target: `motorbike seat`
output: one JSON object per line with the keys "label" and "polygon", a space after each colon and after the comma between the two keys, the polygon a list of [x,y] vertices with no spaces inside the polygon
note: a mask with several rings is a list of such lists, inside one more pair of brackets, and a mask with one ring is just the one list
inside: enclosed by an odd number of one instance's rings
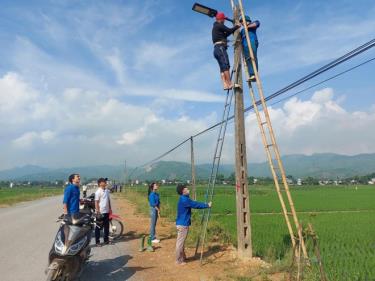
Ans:
{"label": "motorbike seat", "polygon": [[89,224],[90,222],[90,215],[82,213],[80,213],[78,214],[70,215],[64,219],[65,223],[71,225],[80,226],[85,224]]}

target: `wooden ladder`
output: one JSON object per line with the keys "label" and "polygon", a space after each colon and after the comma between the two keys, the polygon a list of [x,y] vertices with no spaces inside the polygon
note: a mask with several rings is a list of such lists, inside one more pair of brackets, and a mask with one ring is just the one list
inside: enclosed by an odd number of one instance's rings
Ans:
{"label": "wooden ladder", "polygon": [[[290,191],[287,180],[284,167],[281,159],[279,150],[271,122],[263,91],[262,85],[256,65],[253,51],[251,46],[249,32],[245,27],[245,33],[252,65],[254,70],[259,97],[259,101],[257,101],[254,90],[250,81],[246,60],[243,57],[243,61],[249,89],[252,102],[261,134],[263,143],[275,185],[276,191],[281,204],[282,210],[290,236],[293,248],[301,247],[306,262],[309,263],[308,259],[308,255],[305,244],[301,226],[296,212],[294,203]],[[240,13],[242,19],[245,19],[242,0],[238,0]],[[263,111],[262,115],[259,106]],[[293,222],[294,228],[292,225]]]}

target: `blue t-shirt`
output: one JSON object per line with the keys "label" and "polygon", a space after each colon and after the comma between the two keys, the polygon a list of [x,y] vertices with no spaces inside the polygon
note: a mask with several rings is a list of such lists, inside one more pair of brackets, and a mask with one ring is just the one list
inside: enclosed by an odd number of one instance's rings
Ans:
{"label": "blue t-shirt", "polygon": [[197,209],[203,209],[208,208],[208,204],[191,200],[188,195],[181,195],[178,202],[177,211],[176,225],[186,226],[190,226],[191,224],[191,210],[192,208]]}
{"label": "blue t-shirt", "polygon": [[160,205],[160,201],[159,194],[155,192],[151,192],[149,195],[149,203],[150,207],[159,207]]}
{"label": "blue t-shirt", "polygon": [[79,208],[80,192],[79,187],[71,183],[67,185],[64,191],[64,196],[63,203],[67,205],[67,208],[68,214],[72,214],[79,213]]}

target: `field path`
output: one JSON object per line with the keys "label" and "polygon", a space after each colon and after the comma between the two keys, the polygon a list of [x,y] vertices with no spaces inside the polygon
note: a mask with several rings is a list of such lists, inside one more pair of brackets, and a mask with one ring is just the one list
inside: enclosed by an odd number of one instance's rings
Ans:
{"label": "field path", "polygon": [[[370,213],[375,212],[375,210],[332,210],[328,211],[297,211],[297,214],[327,214],[346,213]],[[259,215],[263,216],[272,215],[283,215],[283,213],[281,212],[254,212],[250,214],[253,215]],[[237,214],[233,213],[228,213],[224,215],[227,216],[234,216]],[[223,214],[216,214],[214,213],[210,215],[213,216],[223,216]]]}
{"label": "field path", "polygon": [[[0,272],[2,281],[27,281],[44,280],[45,276],[44,271],[47,265],[48,254],[58,227],[55,219],[62,213],[62,200],[61,196],[57,196],[19,204],[9,207],[0,209]],[[80,281],[94,280],[101,281],[106,281],[143,280],[137,278],[135,268],[130,268],[125,265],[132,257],[129,251],[128,242],[121,242],[113,245],[97,248],[93,248],[93,255],[89,263],[85,268]]]}

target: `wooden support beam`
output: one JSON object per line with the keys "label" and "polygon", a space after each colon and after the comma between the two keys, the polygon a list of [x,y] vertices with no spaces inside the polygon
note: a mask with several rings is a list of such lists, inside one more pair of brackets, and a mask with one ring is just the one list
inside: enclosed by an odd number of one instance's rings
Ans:
{"label": "wooden support beam", "polygon": [[194,151],[194,142],[193,137],[190,138],[191,148],[191,185],[192,189],[193,199],[196,200],[196,181],[195,168]]}

